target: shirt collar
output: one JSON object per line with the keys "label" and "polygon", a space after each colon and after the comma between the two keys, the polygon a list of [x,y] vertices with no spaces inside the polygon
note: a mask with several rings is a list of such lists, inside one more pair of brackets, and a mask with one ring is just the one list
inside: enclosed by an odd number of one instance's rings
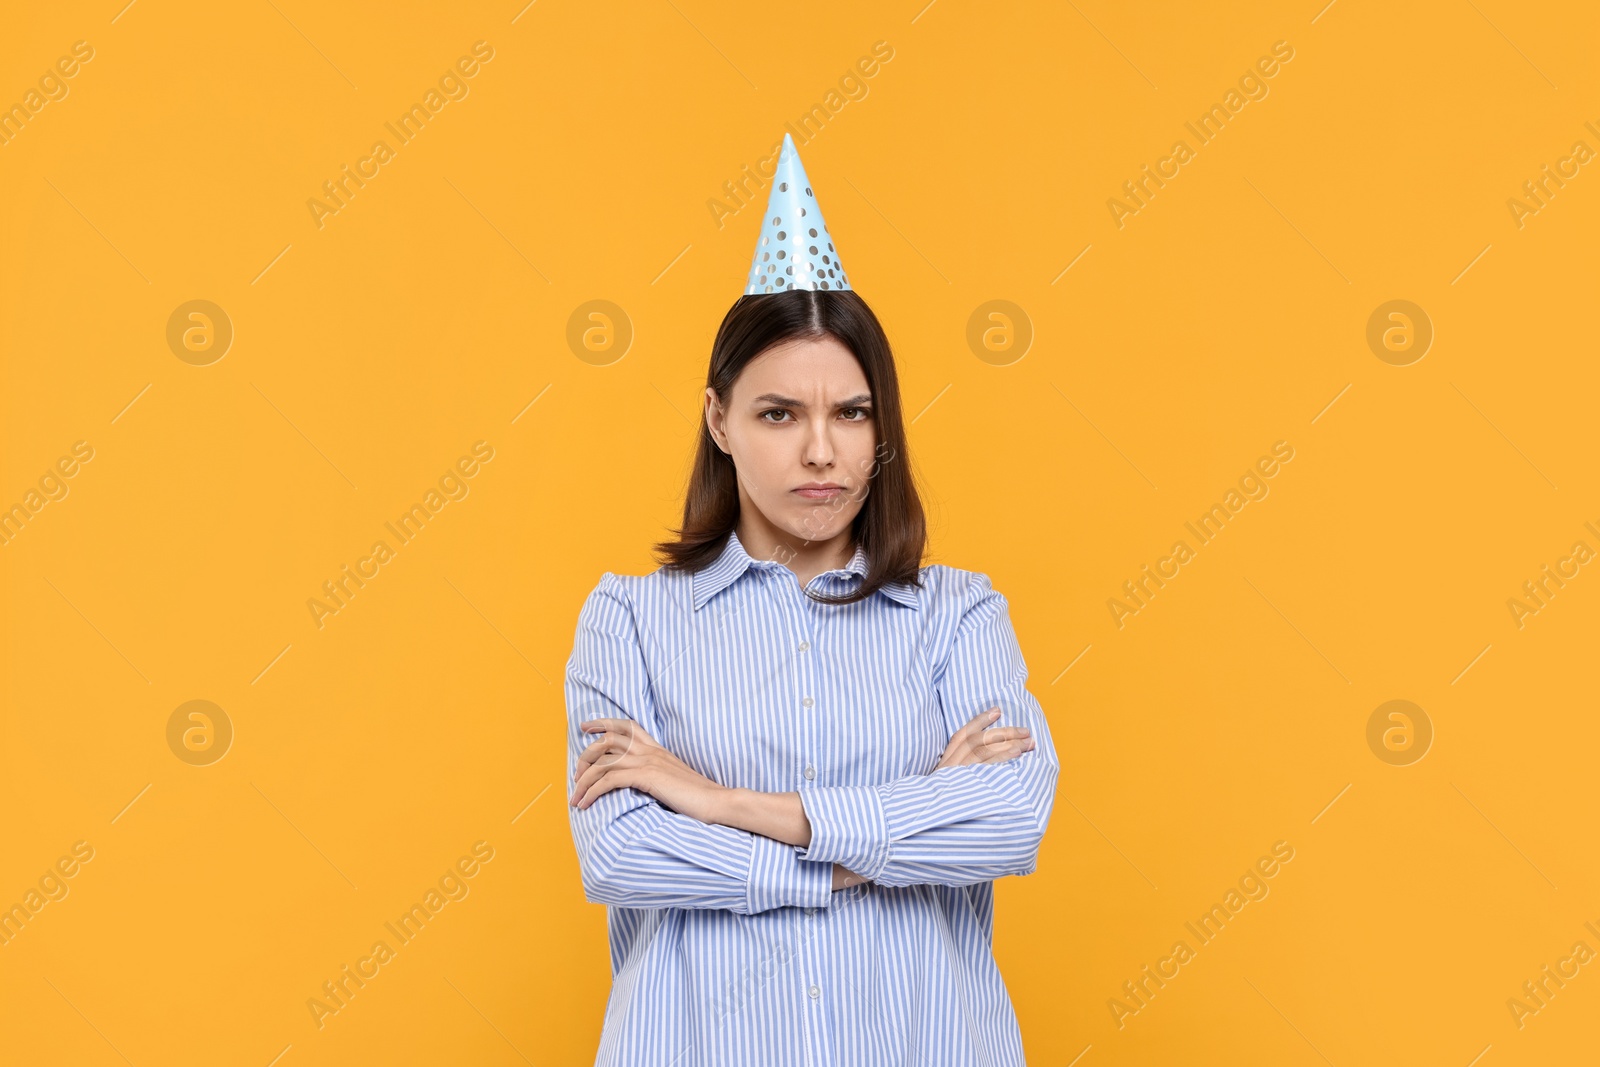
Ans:
{"label": "shirt collar", "polygon": [[[693,608],[697,611],[711,598],[729,586],[751,567],[761,569],[788,568],[781,562],[756,560],[747,553],[735,531],[730,531],[724,547],[716,559],[707,567],[691,575]],[[877,590],[899,604],[915,609],[920,607],[917,588],[903,583],[887,583]],[[853,575],[864,579],[868,569],[867,557],[863,547],[858,544],[851,559],[844,568],[827,571],[823,575]]]}

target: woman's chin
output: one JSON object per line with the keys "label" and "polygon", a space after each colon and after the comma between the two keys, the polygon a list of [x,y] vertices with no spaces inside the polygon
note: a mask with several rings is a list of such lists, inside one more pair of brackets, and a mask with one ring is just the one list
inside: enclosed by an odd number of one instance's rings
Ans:
{"label": "woman's chin", "polygon": [[795,522],[787,524],[787,530],[793,537],[810,542],[823,542],[828,541],[848,531],[856,513],[835,512],[831,509],[805,509]]}

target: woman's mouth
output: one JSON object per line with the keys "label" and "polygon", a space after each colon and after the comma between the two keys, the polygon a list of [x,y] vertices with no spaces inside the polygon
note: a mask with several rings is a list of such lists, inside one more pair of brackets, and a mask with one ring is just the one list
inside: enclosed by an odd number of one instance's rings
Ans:
{"label": "woman's mouth", "polygon": [[846,491],[843,487],[835,486],[825,487],[804,487],[796,488],[793,492],[808,500],[821,501],[827,501],[843,495]]}

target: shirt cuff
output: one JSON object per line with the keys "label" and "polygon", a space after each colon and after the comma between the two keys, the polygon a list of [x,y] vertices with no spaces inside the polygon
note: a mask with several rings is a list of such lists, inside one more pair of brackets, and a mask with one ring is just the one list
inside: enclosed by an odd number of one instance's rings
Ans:
{"label": "shirt cuff", "polygon": [[751,834],[752,852],[747,887],[747,908],[750,915],[783,906],[829,907],[832,891],[832,869],[830,864],[811,861],[797,856],[792,845],[760,835]]}
{"label": "shirt cuff", "polygon": [[876,878],[888,864],[890,840],[882,797],[877,786],[833,786],[804,789],[799,792],[803,808],[810,823],[812,835],[809,845],[798,853],[805,860],[839,864],[870,881]]}

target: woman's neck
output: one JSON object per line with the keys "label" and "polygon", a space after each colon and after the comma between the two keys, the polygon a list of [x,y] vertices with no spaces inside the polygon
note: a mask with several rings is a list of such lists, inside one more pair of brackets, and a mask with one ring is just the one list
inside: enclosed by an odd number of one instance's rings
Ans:
{"label": "woman's neck", "polygon": [[808,585],[811,579],[824,572],[845,567],[852,558],[854,550],[849,526],[828,541],[806,541],[773,526],[763,518],[751,522],[746,511],[735,528],[741,544],[752,558],[782,562],[795,573],[802,587]]}

